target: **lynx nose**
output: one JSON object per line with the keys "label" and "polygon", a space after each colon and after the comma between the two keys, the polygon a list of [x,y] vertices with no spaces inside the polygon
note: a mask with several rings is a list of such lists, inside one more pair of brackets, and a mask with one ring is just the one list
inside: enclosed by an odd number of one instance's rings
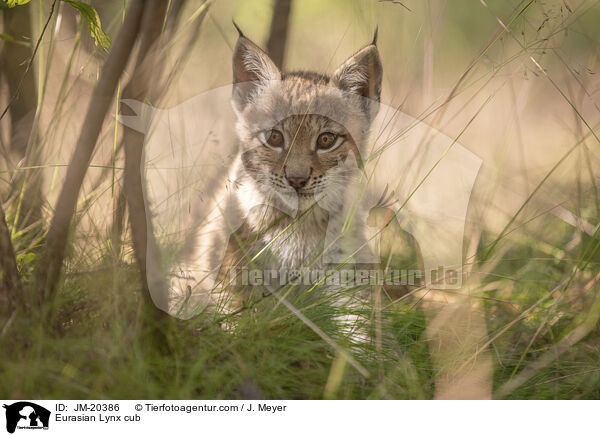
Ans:
{"label": "lynx nose", "polygon": [[287,166],[284,166],[284,171],[285,177],[288,182],[291,186],[297,190],[303,188],[308,182],[312,173],[312,169],[311,167],[307,175],[301,174],[306,171],[296,171],[289,174]]}
{"label": "lynx nose", "polygon": [[293,188],[298,189],[303,188],[307,183],[309,178],[307,177],[291,177],[286,175],[286,178],[289,183]]}

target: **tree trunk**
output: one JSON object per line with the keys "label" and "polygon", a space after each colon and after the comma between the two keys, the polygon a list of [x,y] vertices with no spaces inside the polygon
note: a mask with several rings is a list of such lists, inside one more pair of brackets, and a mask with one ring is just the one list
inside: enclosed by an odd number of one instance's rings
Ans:
{"label": "tree trunk", "polygon": [[267,44],[267,52],[275,64],[281,69],[284,64],[286,43],[287,39],[292,0],[275,0],[273,10],[273,14],[270,27],[269,38]]}
{"label": "tree trunk", "polygon": [[[156,305],[163,308],[168,306],[168,288],[161,271],[162,265],[158,245],[154,235],[151,219],[146,215],[146,205],[144,201],[142,175],[144,170],[143,151],[145,136],[125,126],[122,142],[124,146],[126,159],[125,168],[124,189],[129,213],[130,227],[136,259],[139,266],[144,296],[149,313],[156,318],[161,319],[165,318],[165,313],[157,309]],[[147,102],[156,105],[167,89],[173,77],[172,72],[167,79],[163,79],[162,47],[173,37],[182,7],[182,3],[172,7],[165,27],[165,16],[167,12],[163,1],[150,2],[142,25],[140,47],[135,69],[130,80],[123,91],[123,98]],[[197,22],[190,34],[189,45],[196,38],[207,9],[197,17]],[[179,70],[189,51],[185,51],[175,65],[175,71]],[[127,115],[128,107],[122,107],[123,113]],[[123,219],[123,212],[117,214],[118,219]],[[117,221],[112,225],[119,226]]]}
{"label": "tree trunk", "polygon": [[129,58],[138,34],[145,4],[140,0],[134,0],[130,4],[122,29],[114,42],[107,60],[103,67],[99,80],[95,87],[75,150],[68,168],[65,180],[55,209],[55,213],[48,232],[43,260],[38,264],[37,275],[40,296],[44,299],[50,298],[54,295],[60,275],[71,222],[74,214],[80,189],[105,118],[113,100],[118,83]]}
{"label": "tree trunk", "polygon": [[[156,316],[163,317],[164,313],[158,310],[155,306],[165,307],[166,291],[159,282],[154,285],[161,287],[160,292],[154,294],[156,298],[163,300],[154,304],[150,291],[148,281],[148,264],[153,268],[160,268],[160,260],[151,224],[146,215],[143,191],[142,178],[144,135],[125,126],[123,140],[125,147],[125,164],[124,187],[129,212],[131,233],[133,241],[135,256],[140,270],[143,294],[147,309]],[[157,55],[159,51],[159,44],[166,12],[166,2],[152,0],[147,3],[142,25],[140,40],[140,49],[134,71],[130,80],[123,91],[123,98],[151,102],[155,100],[155,94],[159,91],[158,87],[151,87],[152,82],[160,77],[160,66],[157,61]],[[127,107],[121,109],[127,112]]]}

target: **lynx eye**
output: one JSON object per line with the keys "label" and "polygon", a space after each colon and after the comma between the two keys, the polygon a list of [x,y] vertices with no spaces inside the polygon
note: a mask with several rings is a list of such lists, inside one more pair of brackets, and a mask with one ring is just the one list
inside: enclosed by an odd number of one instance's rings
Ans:
{"label": "lynx eye", "polygon": [[325,132],[325,133],[320,134],[317,139],[317,147],[322,150],[326,150],[331,148],[337,141],[338,136],[335,134],[329,132]]}
{"label": "lynx eye", "polygon": [[278,148],[283,146],[284,140],[283,134],[280,131],[273,129],[268,134],[266,141],[268,145]]}

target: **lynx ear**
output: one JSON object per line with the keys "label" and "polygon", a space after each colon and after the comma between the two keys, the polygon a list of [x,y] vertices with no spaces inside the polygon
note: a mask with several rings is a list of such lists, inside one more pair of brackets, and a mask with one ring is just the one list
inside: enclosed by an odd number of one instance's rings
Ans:
{"label": "lynx ear", "polygon": [[373,43],[362,49],[350,58],[336,70],[332,77],[332,82],[339,88],[345,91],[353,93],[365,98],[376,101],[380,99],[382,76],[383,70],[378,51],[375,45],[376,39],[375,35]]}
{"label": "lynx ear", "polygon": [[252,97],[258,93],[272,80],[281,80],[281,73],[269,56],[256,45],[242,34],[238,27],[239,37],[234,49],[232,62],[233,70],[233,82],[234,82],[232,99],[235,107],[238,111],[242,111]]}

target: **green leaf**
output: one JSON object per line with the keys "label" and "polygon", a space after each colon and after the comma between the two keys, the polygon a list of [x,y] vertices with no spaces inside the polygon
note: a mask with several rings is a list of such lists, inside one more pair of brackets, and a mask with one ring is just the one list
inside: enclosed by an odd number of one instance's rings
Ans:
{"label": "green leaf", "polygon": [[96,10],[90,5],[81,1],[69,0],[63,0],[78,10],[82,18],[87,22],[89,33],[95,41],[96,45],[100,45],[103,49],[108,49],[111,44],[111,40],[107,34],[102,30],[100,18]]}
{"label": "green leaf", "polygon": [[12,8],[18,5],[23,5],[29,2],[31,0],[2,0],[1,3],[3,6],[5,5],[9,7],[10,8]]}
{"label": "green leaf", "polygon": [[31,263],[35,260],[36,255],[34,253],[28,252],[30,253],[20,254],[15,257],[20,266],[25,266]]}
{"label": "green leaf", "polygon": [[0,39],[2,39],[9,42],[19,44],[28,47],[32,47],[31,43],[27,41],[21,41],[16,39],[12,36],[4,33],[0,33]]}

